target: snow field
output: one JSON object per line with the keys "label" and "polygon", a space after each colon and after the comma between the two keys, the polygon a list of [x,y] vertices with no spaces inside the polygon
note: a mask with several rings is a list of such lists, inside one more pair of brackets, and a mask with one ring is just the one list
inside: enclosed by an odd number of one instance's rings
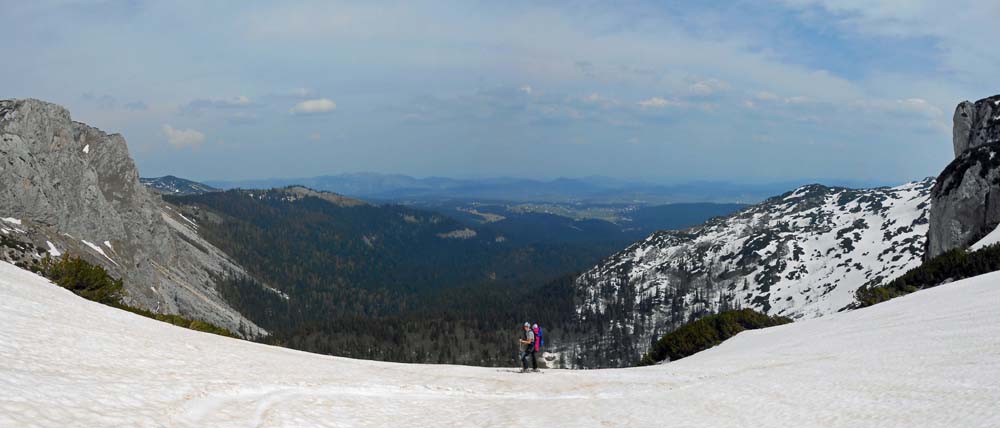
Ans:
{"label": "snow field", "polygon": [[720,346],[674,363],[646,368],[584,371],[548,371],[542,375],[521,375],[491,368],[380,363],[322,356],[189,331],[84,300],[34,274],[0,262],[0,420],[1,427],[208,427],[503,426],[818,427],[1000,427],[1000,311],[1000,273],[988,274],[906,296],[862,310],[831,315],[774,328],[743,333]]}

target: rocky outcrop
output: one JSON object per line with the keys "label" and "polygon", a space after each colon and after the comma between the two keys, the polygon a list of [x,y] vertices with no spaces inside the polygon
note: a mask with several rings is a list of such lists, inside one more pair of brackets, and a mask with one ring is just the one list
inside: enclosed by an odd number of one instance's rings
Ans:
{"label": "rocky outcrop", "polygon": [[940,175],[931,195],[932,200],[928,238],[927,258],[931,258],[955,248],[966,248],[996,228],[1000,221],[1000,144],[990,144],[967,150],[949,164]]}
{"label": "rocky outcrop", "polygon": [[175,212],[140,184],[138,172],[131,158],[124,138],[71,120],[69,112],[60,106],[36,100],[0,100],[0,217],[16,222],[17,228],[5,228],[2,233],[15,233],[53,254],[74,253],[105,267],[110,273],[125,280],[128,303],[162,313],[173,313],[210,322],[251,336],[265,333],[225,303],[215,290],[213,282],[225,274],[243,271],[223,253],[198,236],[197,226]]}
{"label": "rocky outcrop", "polygon": [[1000,110],[1000,94],[974,102],[964,101],[956,107],[953,128],[953,144],[955,159],[942,171],[932,191],[926,257],[930,259],[954,248],[966,248],[997,227],[1000,222],[1000,158],[997,154],[1000,147]]}
{"label": "rocky outcrop", "polygon": [[966,151],[978,147],[1000,141],[1000,95],[979,100],[974,103],[965,100],[956,107],[953,122],[953,147],[956,158]]}

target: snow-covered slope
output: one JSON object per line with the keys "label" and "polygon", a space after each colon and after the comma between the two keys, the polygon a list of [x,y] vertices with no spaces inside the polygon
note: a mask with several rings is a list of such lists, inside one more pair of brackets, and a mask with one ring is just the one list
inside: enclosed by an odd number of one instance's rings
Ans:
{"label": "snow-covered slope", "polygon": [[585,338],[568,351],[567,360],[584,367],[606,367],[633,364],[658,337],[692,319],[728,308],[748,307],[770,314],[799,319],[827,315],[854,303],[854,293],[861,285],[879,285],[921,264],[927,230],[928,197],[934,180],[929,179],[892,188],[860,189],[832,188],[819,185],[804,186],[727,217],[718,218],[686,231],[661,231],[609,258],[577,278],[578,312],[590,331],[601,332]]}
{"label": "snow-covered slope", "polygon": [[1000,413],[994,410],[1000,399],[1000,319],[1000,272],[919,292],[871,307],[774,328],[743,333],[716,348],[670,364],[645,368],[583,371],[548,371],[540,375],[522,375],[489,368],[379,363],[320,356],[184,330],[86,301],[30,273],[0,262],[0,427],[222,427],[481,426],[836,427],[1000,427]]}
{"label": "snow-covered slope", "polygon": [[969,251],[977,251],[988,246],[993,245],[1000,243],[1000,225],[998,227],[981,239],[969,247]]}

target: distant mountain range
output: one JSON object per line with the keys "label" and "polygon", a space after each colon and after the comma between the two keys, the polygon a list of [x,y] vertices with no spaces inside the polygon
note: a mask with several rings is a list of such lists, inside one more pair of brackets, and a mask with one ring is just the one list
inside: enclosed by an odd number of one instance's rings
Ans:
{"label": "distant mountain range", "polygon": [[146,187],[154,192],[162,194],[185,195],[194,195],[218,191],[219,189],[194,181],[185,179],[170,175],[154,178],[140,178],[140,182]]}
{"label": "distant mountain range", "polygon": [[[209,185],[224,189],[238,188],[261,189],[300,185],[315,189],[366,199],[399,201],[437,199],[471,199],[524,202],[529,201],[644,204],[662,204],[682,202],[729,202],[746,203],[757,202],[805,183],[801,181],[763,184],[748,184],[702,181],[668,185],[653,184],[605,177],[561,178],[546,181],[541,180],[514,178],[459,179],[439,177],[416,178],[400,174],[352,173],[299,178],[278,178],[238,181],[208,181]],[[873,183],[830,183],[848,186],[868,186]]]}

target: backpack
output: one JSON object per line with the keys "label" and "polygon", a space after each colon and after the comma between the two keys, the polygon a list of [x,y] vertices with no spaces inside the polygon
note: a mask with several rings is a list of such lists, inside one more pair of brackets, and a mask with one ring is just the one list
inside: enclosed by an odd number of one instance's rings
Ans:
{"label": "backpack", "polygon": [[544,340],[542,332],[542,327],[540,326],[539,325],[537,333],[535,335],[535,341],[534,348],[535,346],[535,351],[539,351],[540,349],[544,344]]}

